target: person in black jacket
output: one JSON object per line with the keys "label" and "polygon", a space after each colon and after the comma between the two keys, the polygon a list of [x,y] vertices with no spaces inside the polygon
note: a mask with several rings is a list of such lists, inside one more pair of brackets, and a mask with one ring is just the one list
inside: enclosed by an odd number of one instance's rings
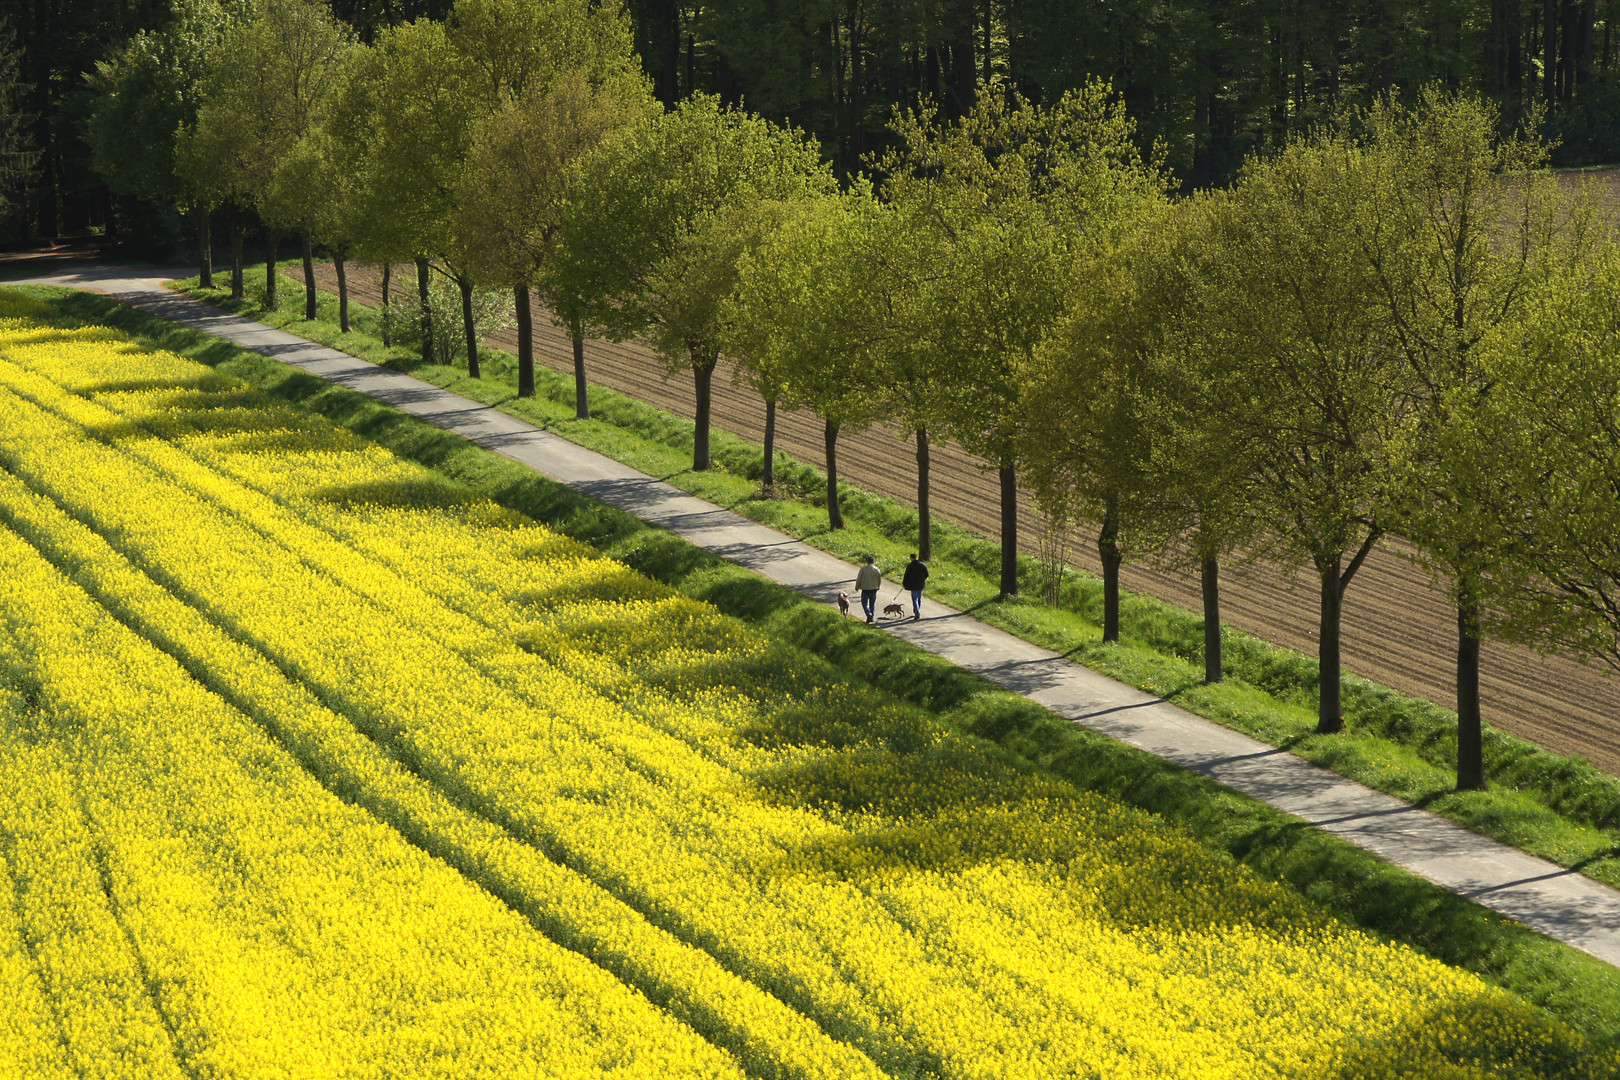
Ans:
{"label": "person in black jacket", "polygon": [[903,574],[902,588],[910,592],[913,608],[913,621],[920,620],[920,604],[926,581],[929,575],[928,567],[913,552]]}

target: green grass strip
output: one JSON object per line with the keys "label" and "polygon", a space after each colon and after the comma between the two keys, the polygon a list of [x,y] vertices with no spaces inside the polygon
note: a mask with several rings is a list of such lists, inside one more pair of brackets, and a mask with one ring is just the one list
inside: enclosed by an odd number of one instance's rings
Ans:
{"label": "green grass strip", "polygon": [[1160,815],[1267,876],[1289,884],[1345,920],[1478,974],[1565,1019],[1603,1047],[1620,1046],[1620,970],[1517,924],[1246,796],[1147,754],[1089,731],[943,660],[888,635],[874,634],[827,608],[675,537],[409,415],[250,351],[94,294],[29,288],[73,322],[111,325],[151,347],[171,349],[320,414],[501,504],[529,515],[782,640],[795,642],[851,676],[926,709],[948,728],[973,737],[1002,759],[1120,799]]}

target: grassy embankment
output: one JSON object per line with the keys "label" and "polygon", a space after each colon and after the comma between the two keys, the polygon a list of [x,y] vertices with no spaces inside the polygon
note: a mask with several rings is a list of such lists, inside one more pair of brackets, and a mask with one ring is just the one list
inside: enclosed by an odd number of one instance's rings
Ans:
{"label": "grassy embankment", "polygon": [[[112,325],[149,344],[185,354],[321,414],[502,503],[582,540],[779,638],[800,643],[849,675],[927,709],[946,727],[978,738],[1003,759],[1153,811],[1275,880],[1285,881],[1342,918],[1475,972],[1563,1017],[1603,1045],[1620,1046],[1620,971],[1513,923],[1245,796],[1069,723],[944,661],[867,628],[622,513],[611,509],[414,418],[271,360],[91,294],[57,295],[58,308],[74,318]],[[952,532],[943,548],[977,550],[972,539]],[[1156,655],[1143,644],[1129,644],[1104,653]],[[604,420],[593,422],[604,435],[630,436]]]}
{"label": "grassy embankment", "polygon": [[[1454,791],[1455,714],[1352,676],[1344,681],[1347,733],[1315,735],[1316,660],[1228,628],[1223,638],[1228,682],[1212,687],[1202,683],[1202,617],[1147,596],[1124,595],[1120,644],[1100,643],[1101,585],[1093,576],[1067,573],[1057,609],[1029,598],[997,599],[998,546],[937,518],[929,595],[1056,652],[1369,786],[1432,810],[1460,824],[1612,885],[1620,885],[1620,779],[1497,730],[1486,731],[1486,762],[1495,788],[1487,792]],[[761,447],[717,430],[714,442],[715,468],[703,474],[690,471],[691,423],[601,386],[591,388],[592,421],[574,420],[572,379],[540,367],[535,399],[516,398],[514,358],[496,349],[483,353],[484,378],[475,381],[453,367],[424,363],[406,348],[382,346],[377,312],[353,305],[354,333],[342,335],[336,325],[336,298],[323,293],[317,320],[302,319],[303,292],[284,281],[276,313],[252,302],[234,306],[223,291],[204,293],[190,284],[192,294],[421,378],[496,407],[847,559],[871,552],[883,567],[898,568],[914,545],[917,523],[914,509],[847,484],[842,490],[848,529],[833,533],[825,524],[823,473],[779,454],[777,498],[762,498],[758,485],[763,459]],[[1035,560],[1020,559],[1026,594],[1042,592],[1041,567]]]}

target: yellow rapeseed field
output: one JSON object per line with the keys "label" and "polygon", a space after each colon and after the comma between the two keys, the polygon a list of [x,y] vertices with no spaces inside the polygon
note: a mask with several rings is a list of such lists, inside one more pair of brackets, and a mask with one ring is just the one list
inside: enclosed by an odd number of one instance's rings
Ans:
{"label": "yellow rapeseed field", "polygon": [[12,902],[0,908],[1,1075],[190,1076],[1315,1077],[1602,1076],[1615,1068],[1558,1021],[1474,977],[1361,933],[1139,810],[1006,766],[905,709],[618,563],[196,363],[139,347],[108,329],[55,326],[48,308],[0,294],[0,844]]}

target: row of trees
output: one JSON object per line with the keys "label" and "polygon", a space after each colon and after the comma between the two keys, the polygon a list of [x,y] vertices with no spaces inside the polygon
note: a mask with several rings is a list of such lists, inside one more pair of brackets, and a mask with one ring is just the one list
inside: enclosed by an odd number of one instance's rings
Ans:
{"label": "row of trees", "polygon": [[[1313,571],[1319,584],[1319,732],[1342,730],[1340,630],[1344,597],[1369,554],[1385,537],[1402,537],[1450,594],[1456,610],[1460,788],[1486,787],[1479,689],[1480,644],[1486,637],[1620,660],[1620,256],[1591,196],[1549,174],[1537,116],[1506,130],[1499,108],[1478,97],[1430,88],[1408,107],[1389,98],[1250,162],[1230,189],[1174,200],[1164,169],[1138,155],[1130,118],[1106,88],[1094,85],[1042,108],[1014,96],[984,97],[961,119],[903,112],[893,120],[894,148],[874,162],[877,176],[831,192],[815,186],[708,221],[729,236],[730,290],[718,307],[717,341],[766,400],[768,423],[778,403],[814,410],[824,421],[829,523],[838,528],[837,437],[880,417],[905,423],[917,441],[921,548],[927,551],[929,434],[942,433],[996,466],[1003,482],[1003,593],[1016,592],[1017,490],[1022,477],[1050,518],[1093,523],[1104,575],[1104,639],[1119,638],[1119,570],[1126,555],[1196,562],[1205,594],[1206,678],[1222,678],[1218,579],[1223,559],[1263,557]],[[611,164],[594,174],[607,189],[619,182]]]}
{"label": "row of trees", "polygon": [[[471,375],[479,372],[474,290],[511,289],[520,321],[520,394],[533,394],[531,293],[574,335],[579,414],[586,415],[583,341],[588,332],[647,340],[673,372],[691,372],[698,402],[693,468],[708,468],[710,382],[724,354],[765,400],[769,470],[777,407],[811,408],[824,420],[830,525],[840,528],[837,439],[881,417],[900,420],[916,439],[921,552],[929,556],[928,446],[942,436],[983,457],[1002,478],[1002,592],[1016,593],[1019,479],[1052,518],[1095,522],[1105,581],[1105,638],[1119,637],[1119,569],[1126,555],[1194,558],[1204,579],[1207,677],[1220,679],[1219,572],[1222,559],[1265,555],[1312,567],[1320,582],[1320,730],[1340,728],[1339,615],[1347,588],[1381,537],[1403,535],[1452,591],[1459,622],[1460,785],[1483,786],[1477,682],[1479,640],[1488,635],[1597,653],[1618,663],[1620,546],[1601,532],[1619,518],[1592,485],[1612,464],[1599,387],[1611,358],[1601,307],[1568,299],[1609,284],[1610,248],[1588,209],[1549,178],[1534,114],[1506,136],[1499,110],[1478,98],[1431,90],[1412,108],[1387,100],[1249,163],[1231,189],[1174,201],[1163,162],[1145,158],[1123,100],[1097,82],[1038,106],[1004,87],[954,118],[930,108],[897,112],[871,175],[840,184],[810,138],[704,96],[661,109],[635,63],[627,21],[584,0],[460,0],[444,23],[425,19],[383,31],[369,46],[309,0],[267,0],[241,9],[195,0],[193,30],[153,46],[164,72],[195,71],[177,105],[168,168],[200,224],[222,206],[234,237],[233,288],[242,293],[242,233],[251,213],[279,234],[302,237],[307,305],[314,312],[313,246],[332,251],[342,292],[346,258],[415,262],[420,290],[435,272],[456,282],[462,326],[422,326],[423,354],[432,359],[437,336],[461,333]],[[98,124],[119,124],[142,53],[108,64]]]}
{"label": "row of trees", "polygon": [[[1501,137],[1498,112],[1477,99],[1431,91],[1412,110],[1387,102],[1248,165],[1232,189],[1164,206],[1117,248],[1077,270],[1088,292],[1037,350],[1025,383],[1033,397],[1072,405],[1060,412],[1031,410],[1026,442],[1039,488],[1102,519],[1105,572],[1112,525],[1150,552],[1189,537],[1211,599],[1218,560],[1237,552],[1267,552],[1314,569],[1320,585],[1320,732],[1340,730],[1339,631],[1343,598],[1367,555],[1385,535],[1408,539],[1454,600],[1458,630],[1459,787],[1484,788],[1478,671],[1480,640],[1487,636],[1615,658],[1619,610],[1608,605],[1620,566],[1614,559],[1616,444],[1609,436],[1620,369],[1615,337],[1614,246],[1584,197],[1572,195],[1544,170],[1548,147],[1525,130]],[[1206,613],[1210,657],[1218,657],[1213,605]]]}

